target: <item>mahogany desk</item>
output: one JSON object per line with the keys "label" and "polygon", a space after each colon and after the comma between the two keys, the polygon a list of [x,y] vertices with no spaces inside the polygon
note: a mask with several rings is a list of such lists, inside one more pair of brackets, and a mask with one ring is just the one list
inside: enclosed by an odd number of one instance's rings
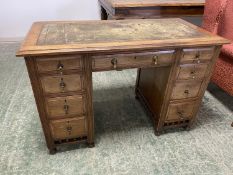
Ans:
{"label": "mahogany desk", "polygon": [[153,117],[155,132],[157,135],[164,129],[172,127],[187,127],[191,125],[195,118],[208,83],[215,61],[219,54],[221,46],[229,41],[205,31],[183,20],[172,18],[173,19],[131,20],[87,21],[79,22],[75,21],[53,22],[40,22],[34,23],[19,51],[17,52],[17,56],[23,56],[25,60],[47,144],[50,153],[55,153],[58,145],[82,142],[86,142],[90,146],[94,146],[94,122],[92,96],[92,72],[99,71],[119,70],[131,68],[141,68],[140,76],[138,76],[136,83],[136,95],[145,107],[149,110]]}
{"label": "mahogany desk", "polygon": [[150,18],[173,17],[202,17],[204,10],[205,0],[99,0],[99,2],[101,6],[101,18],[102,20],[111,19],[128,19],[132,18],[139,19],[146,18],[146,19]]}

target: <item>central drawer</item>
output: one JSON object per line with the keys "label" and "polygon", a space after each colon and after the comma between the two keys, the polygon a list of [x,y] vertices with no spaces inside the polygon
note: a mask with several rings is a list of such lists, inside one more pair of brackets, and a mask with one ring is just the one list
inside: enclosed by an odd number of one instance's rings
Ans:
{"label": "central drawer", "polygon": [[67,117],[75,115],[83,115],[85,112],[85,100],[83,95],[72,95],[74,96],[59,97],[51,98],[47,98],[46,100],[47,112],[50,119],[55,119],[60,118]]}
{"label": "central drawer", "polygon": [[52,135],[55,140],[66,139],[75,138],[86,135],[87,133],[87,126],[85,117],[78,117],[80,118],[64,119],[58,120],[54,120],[50,122],[50,127]]}
{"label": "central drawer", "polygon": [[68,75],[63,75],[55,76],[57,75],[51,76],[45,76],[41,77],[41,82],[44,93],[48,94],[51,93],[60,93],[76,91],[81,91],[83,88],[82,74],[72,74]]}
{"label": "central drawer", "polygon": [[173,56],[175,51],[173,50],[169,50],[167,51],[163,51],[144,53],[123,54],[111,55],[92,56],[92,69],[95,71],[106,70],[110,70],[128,68],[136,68],[151,67],[171,65],[174,61]]}

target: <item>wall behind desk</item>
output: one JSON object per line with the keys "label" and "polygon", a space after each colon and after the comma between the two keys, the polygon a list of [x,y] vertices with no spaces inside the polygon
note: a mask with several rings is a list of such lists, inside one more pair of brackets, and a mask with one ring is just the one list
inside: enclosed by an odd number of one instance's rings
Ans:
{"label": "wall behind desk", "polygon": [[[100,9],[99,5],[98,0],[1,0],[0,5],[0,41],[11,41],[20,40],[24,38],[30,28],[32,23],[36,21],[53,20],[96,20],[100,19]],[[188,21],[192,22],[197,25],[201,25],[201,19],[191,18],[187,18]]]}
{"label": "wall behind desk", "polygon": [[100,19],[100,11],[99,7],[98,0],[1,0],[0,5],[0,39],[7,38],[5,39],[16,38],[21,38],[25,36],[29,29],[31,25],[34,21],[55,20],[83,20],[96,19]]}

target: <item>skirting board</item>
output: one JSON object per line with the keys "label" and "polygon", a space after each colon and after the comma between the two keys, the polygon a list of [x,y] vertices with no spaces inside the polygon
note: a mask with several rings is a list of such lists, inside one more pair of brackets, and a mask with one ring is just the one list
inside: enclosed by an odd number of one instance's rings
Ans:
{"label": "skirting board", "polygon": [[9,42],[19,42],[23,41],[24,37],[0,37],[0,43]]}

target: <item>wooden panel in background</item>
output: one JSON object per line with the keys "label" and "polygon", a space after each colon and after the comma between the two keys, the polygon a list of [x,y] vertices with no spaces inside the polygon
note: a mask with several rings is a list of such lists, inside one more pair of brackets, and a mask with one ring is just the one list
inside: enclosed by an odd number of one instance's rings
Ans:
{"label": "wooden panel in background", "polygon": [[99,0],[100,2],[104,2],[108,4],[112,7],[116,8],[129,7],[134,7],[157,6],[204,6],[205,2],[205,0]]}

